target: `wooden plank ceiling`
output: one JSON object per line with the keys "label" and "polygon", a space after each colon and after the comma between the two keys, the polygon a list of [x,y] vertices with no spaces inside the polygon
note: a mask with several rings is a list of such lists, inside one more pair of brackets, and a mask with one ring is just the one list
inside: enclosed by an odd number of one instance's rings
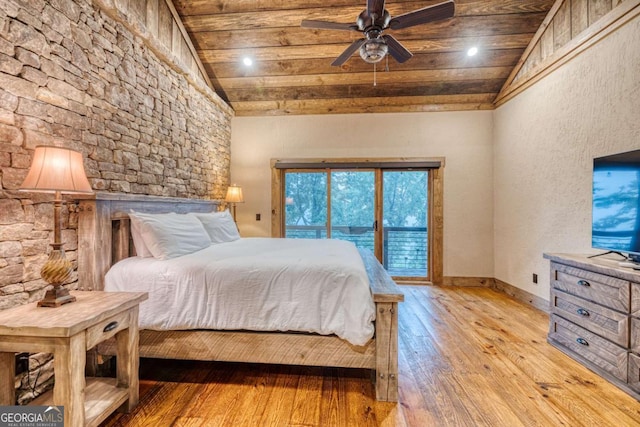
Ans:
{"label": "wooden plank ceiling", "polygon": [[[366,4],[365,0],[174,0],[175,5],[217,93],[231,105],[238,116],[383,112],[397,112],[492,109],[494,99],[553,4],[555,0],[455,0],[455,17],[446,20],[384,33],[392,35],[415,55],[402,65],[389,57],[377,64],[377,72],[374,78],[374,66],[363,61],[356,52],[342,67],[332,67],[330,63],[354,41],[362,37],[360,32],[307,29],[299,27],[303,19],[353,23]],[[431,5],[442,1],[387,0],[385,7],[392,17]],[[478,47],[478,54],[471,57],[466,52],[472,46]],[[253,60],[253,66],[245,66],[242,61],[247,56]]]}

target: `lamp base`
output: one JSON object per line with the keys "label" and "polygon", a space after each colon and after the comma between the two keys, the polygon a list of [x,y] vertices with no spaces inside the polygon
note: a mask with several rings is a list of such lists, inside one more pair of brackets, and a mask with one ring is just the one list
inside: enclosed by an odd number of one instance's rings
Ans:
{"label": "lamp base", "polygon": [[47,291],[44,298],[37,303],[37,307],[58,307],[64,304],[70,303],[76,301],[76,297],[70,295],[68,289],[59,286]]}

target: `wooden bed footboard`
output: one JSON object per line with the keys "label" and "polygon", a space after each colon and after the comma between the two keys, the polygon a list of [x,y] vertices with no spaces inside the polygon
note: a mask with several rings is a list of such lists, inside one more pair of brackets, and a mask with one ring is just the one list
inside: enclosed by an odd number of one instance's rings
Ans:
{"label": "wooden bed footboard", "polygon": [[[364,346],[355,346],[335,336],[324,336],[313,334],[273,332],[249,332],[197,330],[193,331],[154,331],[144,330],[140,332],[140,357],[261,363],[362,368],[375,370],[376,400],[396,402],[398,398],[398,305],[405,297],[381,265],[369,251],[360,251],[366,268],[376,309],[375,336]],[[94,199],[81,200],[78,224],[78,268],[79,286],[81,290],[102,290],[104,286],[104,275],[115,262],[135,254],[130,236],[128,213],[130,210],[153,213],[176,212],[209,212],[217,210],[218,202],[212,201],[107,193],[97,193]],[[99,347],[102,354],[115,354],[108,342]]]}

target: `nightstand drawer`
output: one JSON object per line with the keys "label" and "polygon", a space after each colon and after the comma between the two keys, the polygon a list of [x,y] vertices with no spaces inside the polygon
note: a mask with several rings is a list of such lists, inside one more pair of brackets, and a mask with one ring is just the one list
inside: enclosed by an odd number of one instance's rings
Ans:
{"label": "nightstand drawer", "polygon": [[623,347],[627,347],[629,343],[629,317],[627,315],[555,289],[551,289],[551,311],[556,314],[592,332],[610,340]]}
{"label": "nightstand drawer", "polygon": [[627,350],[552,313],[549,338],[595,365],[621,380],[626,382],[627,378],[628,364],[628,354]]}
{"label": "nightstand drawer", "polygon": [[625,280],[561,264],[552,263],[552,279],[551,284],[554,289],[558,289],[573,295],[592,301],[596,301],[600,304],[620,311],[626,313],[630,313],[630,282]]}
{"label": "nightstand drawer", "polygon": [[114,336],[120,331],[128,328],[130,321],[130,310],[126,310],[100,322],[93,326],[88,328],[86,332],[86,344],[87,350],[90,349],[97,344]]}

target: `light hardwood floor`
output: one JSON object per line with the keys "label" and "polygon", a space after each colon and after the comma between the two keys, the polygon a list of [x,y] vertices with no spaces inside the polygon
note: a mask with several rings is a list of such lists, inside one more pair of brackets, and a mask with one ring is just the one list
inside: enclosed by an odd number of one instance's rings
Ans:
{"label": "light hardwood floor", "polygon": [[546,343],[548,315],[503,295],[485,288],[402,286],[406,300],[400,304],[399,321],[399,404],[376,402],[368,371],[341,369],[157,360],[145,359],[141,360],[140,403],[132,414],[115,414],[105,422],[105,426],[387,426],[640,426],[640,403]]}

